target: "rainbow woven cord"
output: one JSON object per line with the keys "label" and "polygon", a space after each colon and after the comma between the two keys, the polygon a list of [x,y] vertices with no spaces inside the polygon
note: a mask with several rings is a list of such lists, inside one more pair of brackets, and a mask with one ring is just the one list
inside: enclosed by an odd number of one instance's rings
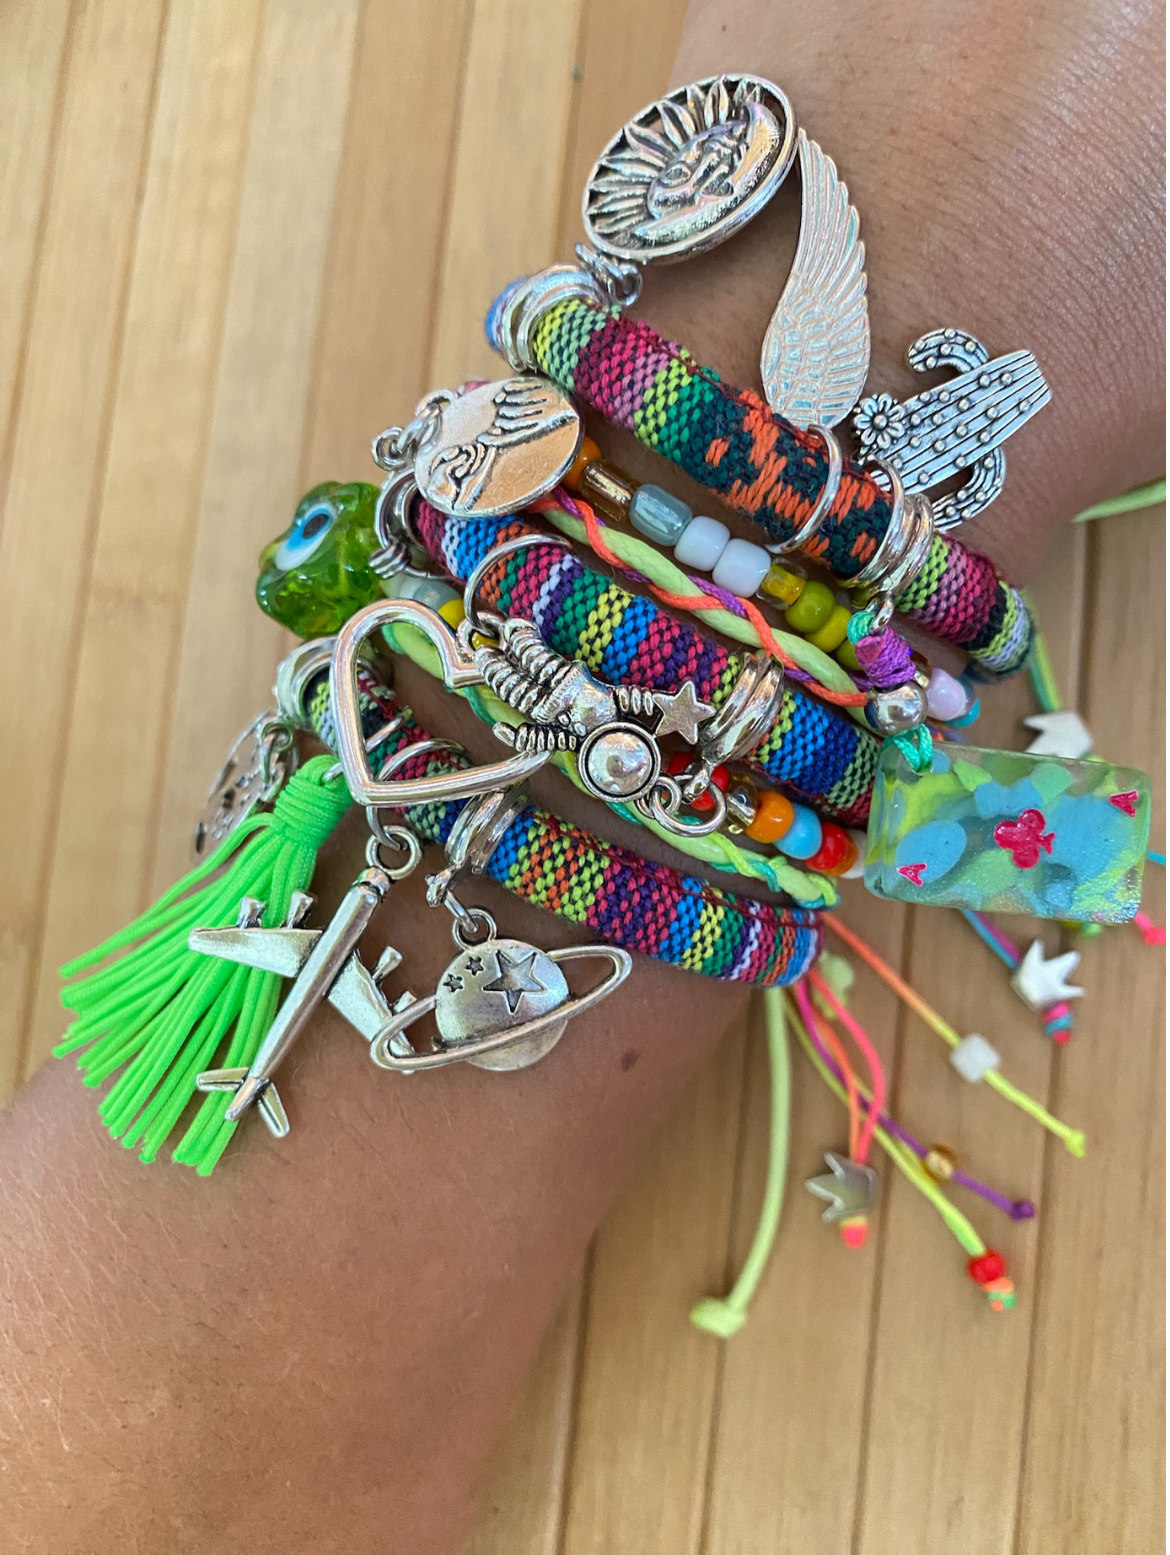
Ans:
{"label": "rainbow woven cord", "polygon": [[[501,615],[532,618],[548,646],[580,661],[610,684],[620,682],[671,692],[691,678],[700,697],[718,706],[730,692],[745,660],[649,599],[634,594],[555,544],[532,546],[503,559],[487,571],[479,596]],[[846,826],[866,825],[880,742],[856,724],[786,683],[777,720],[768,736],[743,764],[769,786],[779,785]],[[413,525],[429,552],[456,579],[465,580],[484,557],[503,540],[523,534],[541,535],[539,527],[519,517],[461,520],[448,517],[421,500],[415,504]]]}
{"label": "rainbow woven cord", "polygon": [[[641,321],[578,300],[552,306],[533,332],[533,355],[538,369],[617,426],[626,427],[733,508],[754,520],[773,541],[788,541],[810,513],[827,479],[828,459],[822,440],[777,416],[757,394],[724,384],[717,373]],[[940,535],[917,582],[899,598],[898,609],[935,635],[964,649],[984,677],[1011,674],[1023,666],[1031,646],[1033,624],[1021,595],[998,577],[990,560]],[[892,516],[886,494],[858,465],[846,459],[836,499],[818,536],[804,549],[845,581],[856,575],[873,556]]]}
{"label": "rainbow woven cord", "polygon": [[[593,931],[609,943],[711,977],[761,986],[785,985],[805,974],[820,954],[823,937],[817,911],[773,906],[727,892],[610,844],[531,805],[517,816],[494,851],[486,872],[512,894]],[[370,737],[399,711],[392,692],[380,685],[366,668],[358,667],[359,698],[365,736]],[[411,807],[403,812],[413,830],[424,840],[444,844],[464,801]],[[317,736],[332,748],[335,742],[326,670],[307,687],[305,705]],[[443,750],[406,760],[395,776],[408,779],[472,765],[465,753]],[[395,752],[431,738],[423,728],[409,720],[370,754],[375,771]]]}

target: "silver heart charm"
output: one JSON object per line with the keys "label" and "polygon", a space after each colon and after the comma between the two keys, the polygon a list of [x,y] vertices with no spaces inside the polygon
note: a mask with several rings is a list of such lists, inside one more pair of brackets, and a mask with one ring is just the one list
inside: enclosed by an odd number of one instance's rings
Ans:
{"label": "silver heart charm", "polygon": [[408,624],[423,633],[438,653],[445,685],[451,690],[485,683],[483,675],[446,622],[427,606],[410,599],[388,599],[374,602],[356,613],[337,634],[330,674],[332,708],[337,737],[337,753],[353,800],[365,807],[400,809],[407,806],[463,799],[510,786],[527,778],[548,761],[551,750],[530,750],[496,763],[406,780],[380,781],[370,768],[362,728],[356,676],[360,648],[366,639],[387,624]]}

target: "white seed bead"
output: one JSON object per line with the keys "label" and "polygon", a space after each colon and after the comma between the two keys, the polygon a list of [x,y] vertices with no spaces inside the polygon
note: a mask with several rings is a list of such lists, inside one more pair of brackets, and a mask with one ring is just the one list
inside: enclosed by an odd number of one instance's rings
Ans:
{"label": "white seed bead", "polygon": [[849,829],[849,835],[857,848],[857,855],[855,860],[848,870],[844,871],[838,878],[845,879],[863,878],[865,868],[865,855],[867,843],[867,835],[864,831]]}
{"label": "white seed bead", "polygon": [[950,1060],[955,1069],[968,1082],[975,1083],[982,1080],[988,1072],[999,1067],[1001,1057],[994,1047],[985,1037],[977,1033],[966,1036],[951,1052]]}
{"label": "white seed bead", "polygon": [[707,516],[694,516],[674,546],[674,556],[680,565],[702,571],[711,571],[719,560],[730,540],[730,530],[722,523]]}
{"label": "white seed bead", "polygon": [[968,703],[967,692],[961,683],[947,672],[933,667],[927,688],[927,703],[930,716],[945,721],[960,717],[966,711]]}
{"label": "white seed bead", "polygon": [[750,598],[755,594],[771,567],[772,557],[764,548],[744,539],[732,538],[727,544],[712,573],[712,581],[720,587],[743,598]]}

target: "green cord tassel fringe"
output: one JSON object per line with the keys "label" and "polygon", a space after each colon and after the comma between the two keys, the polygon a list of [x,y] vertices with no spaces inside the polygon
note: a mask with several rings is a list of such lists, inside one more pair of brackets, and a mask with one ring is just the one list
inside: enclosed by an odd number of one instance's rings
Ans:
{"label": "green cord tassel fringe", "polygon": [[[139,918],[98,947],[61,967],[62,978],[90,974],[62,990],[62,1004],[77,1014],[55,1052],[56,1057],[87,1049],[78,1062],[86,1084],[96,1088],[118,1069],[124,1070],[101,1103],[100,1114],[111,1134],[146,1163],[153,1160],[197,1092],[196,1077],[207,1068],[249,1066],[277,1009],[280,979],[274,974],[190,951],[187,937],[194,928],[230,926],[236,922],[241,899],[249,895],[265,902],[263,925],[274,928],[284,921],[294,892],[309,888],[318,851],[351,804],[344,780],[321,781],[334,759],[324,756],[307,761],[278,796],[273,811],[246,818],[208,859],[173,886]],[[223,1118],[232,1095],[208,1093],[173,1153],[173,1159],[209,1175],[237,1127]],[[127,953],[105,967],[99,963],[122,950]],[[216,1056],[230,1031],[226,1053]]]}

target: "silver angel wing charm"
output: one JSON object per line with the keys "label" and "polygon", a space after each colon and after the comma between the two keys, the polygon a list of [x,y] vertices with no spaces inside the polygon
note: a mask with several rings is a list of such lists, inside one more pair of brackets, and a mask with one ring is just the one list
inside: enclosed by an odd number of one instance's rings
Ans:
{"label": "silver angel wing charm", "polygon": [[816,423],[831,428],[847,414],[861,393],[869,367],[870,339],[866,293],[865,256],[857,213],[831,159],[801,130],[798,135],[802,188],[801,232],[792,268],[765,335],[761,355],[761,372],[766,397],[772,409],[803,428]]}
{"label": "silver angel wing charm", "polygon": [[971,476],[959,490],[932,500],[935,526],[940,532],[956,527],[990,504],[1002,491],[1006,468],[1002,443],[1051,399],[1051,392],[1032,353],[1020,350],[992,360],[986,346],[964,331],[950,328],[931,331],[915,342],[908,353],[909,364],[921,373],[947,367],[957,369],[959,376],[900,403],[889,393],[869,396],[858,405],[854,418],[862,458],[884,458],[897,469],[907,492],[922,492],[968,469]]}

